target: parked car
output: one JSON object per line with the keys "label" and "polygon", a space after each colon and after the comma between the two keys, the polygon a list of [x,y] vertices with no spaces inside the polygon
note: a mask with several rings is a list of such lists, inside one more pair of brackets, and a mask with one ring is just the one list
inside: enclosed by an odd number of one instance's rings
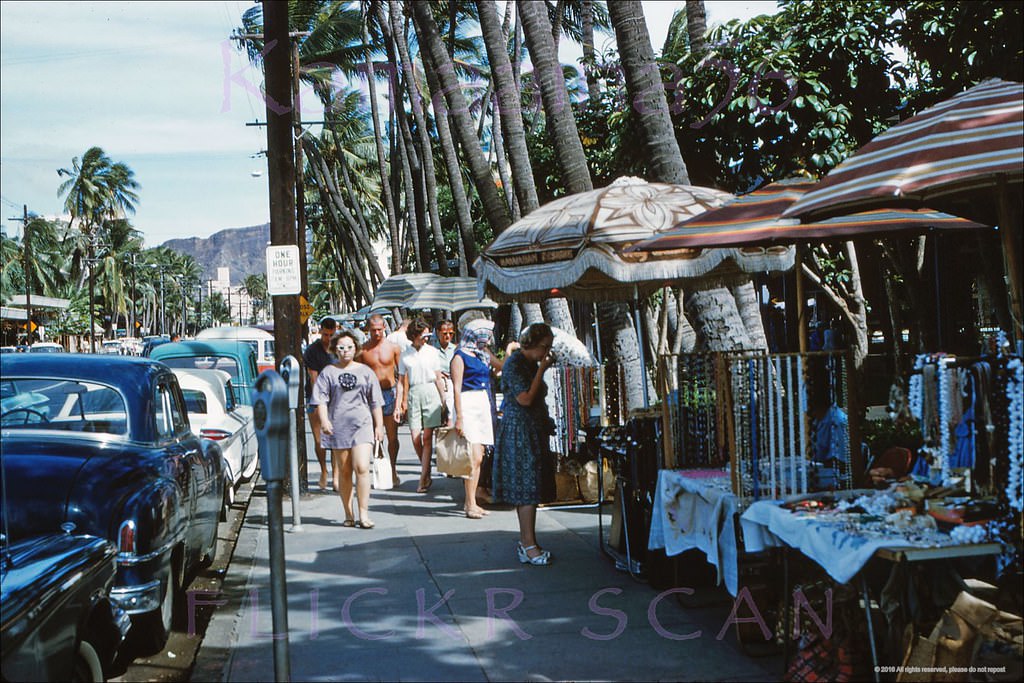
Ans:
{"label": "parked car", "polygon": [[247,342],[252,347],[256,356],[257,365],[260,372],[269,369],[275,369],[275,337],[267,331],[252,327],[221,326],[204,329],[195,336],[197,340],[211,340],[218,339]]}
{"label": "parked car", "polygon": [[123,347],[123,343],[119,340],[107,340],[102,343],[100,353],[105,354],[121,355]]}
{"label": "parked car", "polygon": [[198,369],[216,369],[226,371],[231,377],[235,400],[239,405],[252,406],[251,394],[258,372],[256,358],[251,346],[243,341],[211,340],[201,341],[191,341],[163,344],[151,350],[151,358],[162,362],[173,368]]}
{"label": "parked car", "polygon": [[0,353],[13,353],[18,352],[18,348],[15,346],[0,346]]}
{"label": "parked car", "polygon": [[251,406],[241,406],[235,401],[230,375],[222,370],[179,369],[175,369],[185,401],[192,429],[202,438],[217,442],[223,454],[225,463],[225,505],[230,506],[234,501],[235,490],[238,484],[251,478],[256,472],[258,465],[258,445],[253,420],[253,410]]}
{"label": "parked car", "polygon": [[122,345],[121,349],[122,355],[131,355],[138,356],[142,355],[143,343],[140,339],[133,337],[127,337],[120,340]]}
{"label": "parked car", "polygon": [[65,350],[62,345],[52,342],[37,342],[31,345],[27,350],[31,353],[55,353],[64,352]]}
{"label": "parked car", "polygon": [[110,597],[132,617],[132,631],[143,649],[162,649],[175,617],[182,619],[185,605],[184,589],[200,565],[213,560],[217,545],[217,526],[223,495],[223,458],[217,443],[203,442],[190,429],[185,403],[175,374],[162,363],[140,358],[78,354],[31,355],[7,354],[0,356],[0,420],[6,495],[2,527],[13,541],[63,530],[106,538],[117,545],[117,575]]}
{"label": "parked car", "polygon": [[3,605],[0,638],[3,681],[103,681],[130,626],[130,617],[109,597],[116,573],[116,547],[106,540],[92,536],[57,533],[27,539],[9,544],[4,541],[0,566],[0,599]]}
{"label": "parked car", "polygon": [[161,335],[148,335],[142,338],[142,350],[141,354],[148,357],[152,350],[156,346],[170,342],[170,336],[166,334]]}

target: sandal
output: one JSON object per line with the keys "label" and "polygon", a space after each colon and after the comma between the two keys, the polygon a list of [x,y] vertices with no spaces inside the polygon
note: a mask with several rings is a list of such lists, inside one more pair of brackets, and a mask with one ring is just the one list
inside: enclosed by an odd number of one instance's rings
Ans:
{"label": "sandal", "polygon": [[367,520],[365,521],[361,519],[355,522],[355,526],[361,529],[373,529],[376,525],[371,521]]}
{"label": "sandal", "polygon": [[420,485],[417,490],[417,493],[427,493],[430,489],[432,485],[432,479],[428,479],[426,484],[422,484],[422,479]]}
{"label": "sandal", "polygon": [[355,527],[356,524],[354,520],[350,519],[345,519],[342,523],[343,528],[344,527],[349,528]]}
{"label": "sandal", "polygon": [[520,562],[524,564],[530,564],[536,566],[546,566],[550,564],[551,560],[551,554],[548,550],[541,551],[539,555],[533,557],[529,556],[528,551],[535,549],[540,549],[535,545],[524,547],[521,543],[517,543],[517,556]]}

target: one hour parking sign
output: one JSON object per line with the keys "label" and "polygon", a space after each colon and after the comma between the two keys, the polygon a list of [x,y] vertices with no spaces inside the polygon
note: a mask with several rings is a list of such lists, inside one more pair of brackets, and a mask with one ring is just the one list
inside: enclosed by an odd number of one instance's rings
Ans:
{"label": "one hour parking sign", "polygon": [[300,293],[301,289],[300,266],[299,250],[297,245],[276,245],[267,247],[266,252],[268,293],[273,296],[284,295],[295,295]]}

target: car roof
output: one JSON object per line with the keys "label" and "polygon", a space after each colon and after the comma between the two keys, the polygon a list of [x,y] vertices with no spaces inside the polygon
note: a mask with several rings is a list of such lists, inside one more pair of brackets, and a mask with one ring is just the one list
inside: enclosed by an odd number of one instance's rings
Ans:
{"label": "car roof", "polygon": [[132,373],[142,375],[157,372],[170,372],[166,365],[147,358],[127,356],[65,353],[36,355],[26,354],[5,354],[0,363],[0,373],[6,378],[17,375],[65,377],[93,381],[103,384],[111,384],[112,377],[116,377],[121,373]]}
{"label": "car roof", "polygon": [[226,399],[226,383],[231,380],[230,374],[222,370],[210,369],[192,369],[176,368],[172,370],[178,377],[180,386],[184,389],[190,389],[205,388],[219,398],[223,404]]}
{"label": "car roof", "polygon": [[174,342],[162,344],[154,348],[149,356],[154,359],[162,358],[227,355],[255,356],[253,349],[246,342],[227,340],[192,340],[194,341]]}
{"label": "car roof", "polygon": [[207,328],[201,331],[196,335],[196,339],[201,340],[224,339],[244,339],[267,340],[274,340],[274,336],[266,331],[251,327],[220,326],[220,327]]}

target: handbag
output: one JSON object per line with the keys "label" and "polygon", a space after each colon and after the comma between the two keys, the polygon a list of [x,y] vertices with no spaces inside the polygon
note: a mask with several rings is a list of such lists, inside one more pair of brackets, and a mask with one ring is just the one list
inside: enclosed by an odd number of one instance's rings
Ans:
{"label": "handbag", "polygon": [[462,434],[454,427],[444,427],[436,429],[437,437],[435,444],[435,453],[439,472],[455,477],[470,476],[472,469],[470,454],[470,444]]}
{"label": "handbag", "polygon": [[371,459],[372,475],[371,483],[373,488],[379,490],[389,490],[393,488],[393,475],[391,461],[387,454],[385,453],[382,441],[376,441],[373,454]]}

